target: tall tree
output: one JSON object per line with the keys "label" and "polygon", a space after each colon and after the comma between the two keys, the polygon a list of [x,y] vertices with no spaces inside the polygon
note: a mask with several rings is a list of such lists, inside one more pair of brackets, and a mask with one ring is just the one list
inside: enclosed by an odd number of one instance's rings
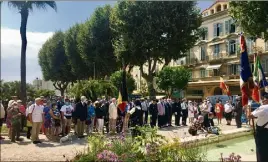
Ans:
{"label": "tall tree", "polygon": [[114,55],[114,50],[112,44],[112,36],[110,28],[110,21],[109,19],[112,8],[108,5],[97,8],[89,20],[84,23],[81,27],[78,34],[78,47],[80,54],[82,58],[86,63],[88,68],[86,69],[89,71],[89,75],[93,78],[96,76],[96,78],[100,79],[110,75],[112,73],[117,69],[116,59]]}
{"label": "tall tree", "polygon": [[236,20],[236,24],[240,26],[243,29],[241,30],[250,36],[251,36],[255,38],[263,38],[263,35],[265,40],[268,40],[268,9],[267,11],[268,6],[268,2],[266,1],[231,1],[230,4],[229,12],[232,17]]}
{"label": "tall tree", "polygon": [[170,97],[175,89],[179,90],[180,91],[186,88],[186,86],[187,86],[191,75],[189,70],[183,67],[164,67],[157,75],[157,84],[159,88],[165,91],[167,96]]}
{"label": "tall tree", "polygon": [[45,80],[50,80],[54,82],[54,87],[61,92],[61,95],[64,96],[64,93],[69,83],[77,81],[76,80],[76,78],[71,71],[71,66],[65,54],[64,43],[64,33],[60,31],[56,31],[53,36],[45,42],[39,52],[38,58],[39,60],[39,64],[41,67],[42,72]]}
{"label": "tall tree", "polygon": [[24,105],[26,105],[27,94],[26,91],[26,51],[27,43],[26,30],[29,13],[31,10],[32,12],[34,8],[39,9],[46,9],[47,7],[48,6],[55,10],[57,9],[56,4],[54,1],[9,1],[8,4],[10,7],[15,9],[20,12],[21,17],[21,21],[20,32],[22,44],[21,49],[21,92],[20,96],[22,100]]}
{"label": "tall tree", "polygon": [[[122,83],[123,71],[117,71],[113,73],[110,77],[110,79],[112,83],[117,89],[119,92]],[[132,76],[130,73],[127,73],[126,76],[126,82],[127,88],[127,92],[130,94],[134,91],[136,87],[134,78]]]}
{"label": "tall tree", "polygon": [[[81,54],[78,49],[78,42],[77,37],[79,32],[81,28],[85,24],[75,24],[75,25],[66,31],[65,34],[64,44],[65,50],[66,55],[69,61],[71,66],[71,70],[73,74],[78,80],[87,79],[88,79],[89,75],[90,75],[89,72],[93,71],[88,69],[90,68],[87,68],[85,60],[82,58]],[[91,67],[90,69],[92,69]]]}
{"label": "tall tree", "polygon": [[198,38],[198,35],[193,33],[198,31],[201,24],[201,16],[198,9],[196,7],[196,2],[192,1],[179,1],[175,2],[163,1],[120,1],[114,9],[111,18],[111,28],[114,35],[113,44],[115,49],[115,53],[118,58],[124,58],[124,59],[128,65],[135,65],[140,67],[142,76],[147,82],[150,96],[155,96],[155,89],[153,85],[153,80],[156,73],[156,68],[158,64],[168,65],[172,59],[177,59],[186,55],[184,55],[194,44]]}

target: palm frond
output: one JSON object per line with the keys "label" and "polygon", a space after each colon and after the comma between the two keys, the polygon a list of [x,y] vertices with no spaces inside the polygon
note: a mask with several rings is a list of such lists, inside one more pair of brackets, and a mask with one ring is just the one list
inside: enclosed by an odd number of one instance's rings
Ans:
{"label": "palm frond", "polygon": [[19,11],[23,10],[21,9],[26,9],[30,11],[33,11],[33,8],[36,7],[37,9],[41,9],[46,10],[48,6],[55,10],[56,12],[57,10],[57,6],[55,1],[10,1],[9,0],[8,5],[10,8],[14,8],[18,10]]}

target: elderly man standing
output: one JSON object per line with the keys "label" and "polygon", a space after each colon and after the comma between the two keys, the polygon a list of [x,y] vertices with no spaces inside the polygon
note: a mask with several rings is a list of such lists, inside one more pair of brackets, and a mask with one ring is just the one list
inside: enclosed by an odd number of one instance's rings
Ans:
{"label": "elderly man standing", "polygon": [[84,137],[83,133],[84,135],[85,122],[87,118],[87,98],[84,96],[81,97],[81,102],[78,102],[75,107],[75,116],[77,119],[77,132],[78,138],[82,138]]}
{"label": "elderly man standing", "polygon": [[255,139],[256,146],[257,162],[267,162],[268,160],[268,120],[268,94],[265,94],[263,99],[262,102],[263,105],[258,108],[252,112],[249,118],[257,118],[256,128]]}
{"label": "elderly man standing", "polygon": [[110,127],[109,125],[110,128],[109,128],[112,134],[113,133],[114,135],[116,128],[116,121],[118,114],[117,115],[117,110],[116,99],[114,98],[113,97],[112,102],[109,106],[109,123]]}
{"label": "elderly man standing", "polygon": [[40,130],[44,120],[43,117],[43,108],[44,110],[43,101],[41,98],[36,98],[35,100],[35,104],[31,105],[29,109],[29,117],[30,121],[32,124],[32,130],[31,139],[34,144],[37,144],[42,142],[39,140],[39,136]]}
{"label": "elderly man standing", "polygon": [[241,128],[242,127],[242,123],[241,118],[243,110],[242,104],[240,100],[240,99],[239,95],[237,98],[236,96],[236,101],[234,111],[235,114],[234,114],[237,127],[237,128]]}

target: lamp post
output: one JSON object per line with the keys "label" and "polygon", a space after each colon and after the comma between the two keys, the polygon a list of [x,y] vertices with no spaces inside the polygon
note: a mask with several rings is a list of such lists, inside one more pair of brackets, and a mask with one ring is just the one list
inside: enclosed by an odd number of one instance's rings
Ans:
{"label": "lamp post", "polygon": [[93,66],[94,74],[93,73],[94,76],[94,81],[95,79],[95,62],[93,62],[93,64],[94,68]]}

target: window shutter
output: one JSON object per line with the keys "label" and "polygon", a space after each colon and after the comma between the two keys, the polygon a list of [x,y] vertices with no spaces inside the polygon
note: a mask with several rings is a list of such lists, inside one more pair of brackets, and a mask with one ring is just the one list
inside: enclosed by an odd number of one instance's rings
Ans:
{"label": "window shutter", "polygon": [[217,45],[214,45],[214,54],[213,52],[214,56],[217,52],[215,51],[217,51],[216,48]]}
{"label": "window shutter", "polygon": [[205,27],[205,40],[208,40],[208,27]]}
{"label": "window shutter", "polygon": [[230,40],[229,42],[229,39],[226,43],[226,54],[229,55],[229,54]]}
{"label": "window shutter", "polygon": [[222,36],[223,36],[223,23],[220,23],[219,26],[219,35]]}
{"label": "window shutter", "polygon": [[225,34],[228,35],[230,30],[229,29],[229,21],[225,21]]}
{"label": "window shutter", "polygon": [[216,37],[217,37],[217,24],[213,24],[214,30],[213,36]]}

